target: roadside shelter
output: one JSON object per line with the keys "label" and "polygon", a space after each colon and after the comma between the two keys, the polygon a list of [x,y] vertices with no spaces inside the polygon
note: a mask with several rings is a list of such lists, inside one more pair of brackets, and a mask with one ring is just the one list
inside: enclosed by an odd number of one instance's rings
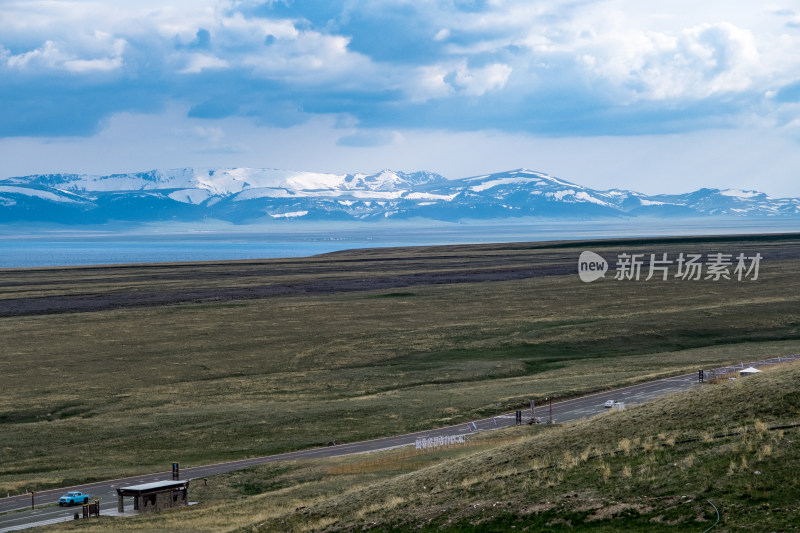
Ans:
{"label": "roadside shelter", "polygon": [[165,480],[151,483],[117,488],[118,500],[118,509],[119,513],[124,513],[124,497],[133,497],[133,510],[141,512],[158,511],[175,507],[183,506],[188,504],[188,486],[190,480],[182,481]]}
{"label": "roadside shelter", "polygon": [[744,369],[739,372],[740,377],[743,377],[756,374],[761,372],[761,371],[753,367],[749,367],[745,369]]}

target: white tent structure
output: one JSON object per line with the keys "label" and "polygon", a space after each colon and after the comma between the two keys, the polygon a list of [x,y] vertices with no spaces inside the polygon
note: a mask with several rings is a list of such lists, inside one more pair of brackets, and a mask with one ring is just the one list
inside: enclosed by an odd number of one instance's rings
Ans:
{"label": "white tent structure", "polygon": [[744,369],[739,372],[740,377],[742,377],[752,375],[759,373],[761,373],[761,371],[753,367],[749,367],[745,369]]}

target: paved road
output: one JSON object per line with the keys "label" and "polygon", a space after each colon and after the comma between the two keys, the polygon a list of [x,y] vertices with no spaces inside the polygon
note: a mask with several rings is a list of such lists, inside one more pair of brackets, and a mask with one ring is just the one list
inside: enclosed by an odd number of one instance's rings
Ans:
{"label": "paved road", "polygon": [[[216,464],[198,467],[181,469],[181,479],[197,479],[265,463],[287,460],[332,457],[387,449],[415,444],[418,439],[449,436],[467,435],[515,425],[514,413],[507,413],[496,417],[420,432],[365,441]],[[0,499],[0,516],[0,533],[44,524],[70,520],[79,508],[63,508],[52,505],[68,490],[81,490],[101,499],[101,514],[111,514],[117,511],[117,487],[171,479],[171,471],[157,473],[40,492],[35,495],[36,510],[31,510],[31,495]],[[560,423],[592,416],[604,411],[603,403],[609,399],[625,402],[626,406],[641,404],[667,394],[692,388],[697,382],[697,374],[693,373],[552,403],[552,416],[555,422]],[[536,417],[548,419],[550,415],[549,405],[536,406]],[[132,510],[132,501],[129,497],[125,503],[128,510]],[[531,415],[527,408],[523,413],[526,422]]]}

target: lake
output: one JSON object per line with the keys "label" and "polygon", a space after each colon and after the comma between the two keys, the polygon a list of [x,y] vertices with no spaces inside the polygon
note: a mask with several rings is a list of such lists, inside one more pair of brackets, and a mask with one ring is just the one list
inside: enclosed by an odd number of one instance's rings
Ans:
{"label": "lake", "polygon": [[97,227],[92,229],[70,228],[26,230],[6,227],[0,234],[0,268],[23,268],[57,266],[225,260],[292,257],[302,257],[354,248],[500,242],[591,239],[650,236],[784,233],[800,231],[800,220],[786,219],[704,219],[653,219],[597,220],[558,222],[545,220],[527,219],[517,221],[449,223],[431,221],[397,224],[376,222],[363,224],[285,225],[266,227],[218,227],[204,228],[165,226],[128,231],[118,228]]}

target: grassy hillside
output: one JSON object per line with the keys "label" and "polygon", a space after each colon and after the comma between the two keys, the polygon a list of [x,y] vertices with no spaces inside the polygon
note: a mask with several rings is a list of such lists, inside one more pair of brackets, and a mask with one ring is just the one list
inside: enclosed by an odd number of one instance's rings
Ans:
{"label": "grassy hillside", "polygon": [[[0,285],[0,494],[168,469],[173,460],[185,467],[321,445],[334,439],[346,442],[459,422],[495,413],[495,404],[509,410],[549,396],[564,397],[703,368],[800,352],[799,237],[641,240],[582,243],[531,243],[355,251],[305,259],[174,265],[153,265],[4,271]],[[600,281],[586,285],[577,277],[577,257],[587,247],[611,258],[618,253],[740,252],[764,255],[758,281]]]}
{"label": "grassy hillside", "polygon": [[[708,499],[721,511],[720,531],[776,531],[800,527],[800,506],[797,502],[800,428],[770,429],[800,422],[800,366],[794,365],[750,379],[705,387],[698,392],[676,395],[666,400],[544,432],[512,444],[423,470],[343,496],[333,498],[254,529],[262,531],[276,531],[313,522],[330,524],[328,530],[344,530],[368,524],[384,531],[421,527],[425,530],[473,531],[539,531],[543,530],[648,531],[700,530],[713,524],[717,516]],[[392,502],[389,510],[379,502]]]}
{"label": "grassy hillside", "polygon": [[58,527],[66,531],[350,531],[366,529],[374,531],[704,531],[720,517],[716,531],[786,531],[800,528],[798,489],[800,427],[782,427],[800,424],[800,363],[776,368],[757,376],[703,387],[637,407],[566,425],[515,428],[481,436],[474,446],[429,454],[395,451],[356,457],[268,465],[209,479],[206,486],[196,481],[191,496],[203,502],[195,507],[134,518],[87,521]]}

